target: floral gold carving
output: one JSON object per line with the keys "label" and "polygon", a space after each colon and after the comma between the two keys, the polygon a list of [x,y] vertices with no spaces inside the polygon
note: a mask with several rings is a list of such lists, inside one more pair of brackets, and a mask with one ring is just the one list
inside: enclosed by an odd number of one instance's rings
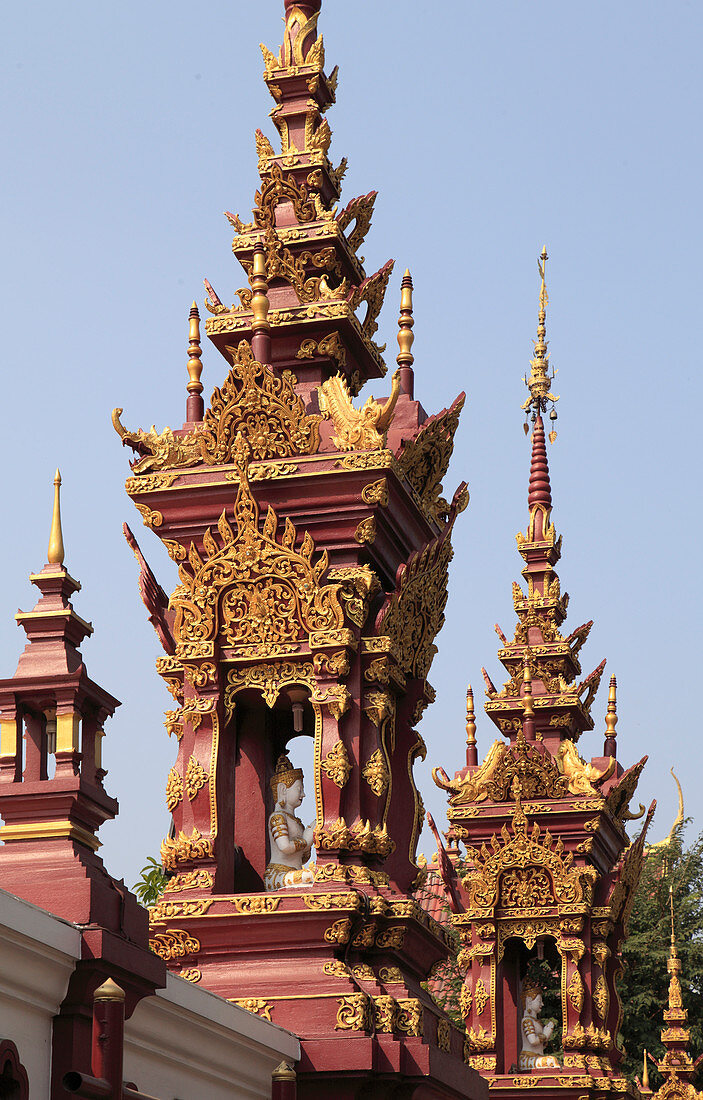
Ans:
{"label": "floral gold carving", "polygon": [[154,925],[176,917],[193,916],[202,916],[206,914],[214,899],[210,897],[183,901],[174,901],[163,898],[149,909],[150,924]]}
{"label": "floral gold carving", "polygon": [[392,695],[387,691],[371,691],[364,698],[364,711],[367,716],[376,726],[380,726],[383,721],[393,715],[395,711],[395,701]]}
{"label": "floral gold carving", "polygon": [[183,780],[181,776],[173,766],[168,773],[166,785],[166,802],[169,812],[173,812],[183,796]]}
{"label": "floral gold carving", "polygon": [[389,497],[386,478],[384,477],[365,486],[362,490],[362,499],[369,505],[377,505],[383,507],[388,506]]}
{"label": "floral gold carving", "polygon": [[190,955],[199,953],[201,946],[200,942],[186,931],[179,929],[172,929],[156,934],[149,942],[149,948],[167,962]]}
{"label": "floral gold carving", "polygon": [[330,751],[321,761],[321,768],[336,785],[341,789],[345,786],[351,772],[352,768],[344,743],[339,739]]}
{"label": "floral gold carving", "polygon": [[346,352],[341,342],[338,332],[334,332],[319,341],[308,339],[303,341],[296,355],[297,359],[311,359],[316,354],[320,356],[327,356],[335,361],[341,373],[346,364]]}
{"label": "floral gold carving", "polygon": [[271,507],[259,532],[259,509],[251,493],[246,471],[247,453],[245,441],[239,436],[235,459],[241,476],[234,510],[236,533],[223,512],[218,523],[218,540],[208,527],[203,537],[204,558],[192,543],[186,557],[179,565],[180,584],[171,596],[171,606],[175,612],[174,635],[180,648],[185,643],[201,643],[213,639],[219,630],[224,644],[254,656],[255,651],[268,655],[272,645],[296,643],[323,631],[334,634],[343,627],[344,617],[338,594],[339,586],[322,584],[328,562],[326,550],[313,562],[314,542],[307,532],[299,549],[295,551],[296,529],[288,518],[279,541],[277,537],[278,519]]}
{"label": "floral gold carving", "polygon": [[379,933],[376,937],[376,946],[379,948],[400,948],[403,946],[405,930],[402,926],[392,926]]}
{"label": "floral gold carving", "polygon": [[376,537],[376,521],[374,516],[370,516],[363,520],[358,524],[354,534],[355,541],[361,545],[374,542]]}
{"label": "floral gold carving", "polygon": [[203,869],[198,869],[188,872],[182,872],[172,877],[167,883],[164,889],[164,893],[193,889],[206,889],[212,887],[214,882],[213,874]]}
{"label": "floral gold carving", "polygon": [[424,1018],[424,1010],[421,1002],[416,998],[404,998],[398,1000],[397,1030],[413,1036],[422,1036],[423,1032]]}
{"label": "floral gold carving", "polygon": [[473,996],[474,1003],[478,1017],[482,1015],[488,1000],[489,996],[482,978],[479,977],[474,987]]}
{"label": "floral gold carving", "polygon": [[197,983],[201,981],[202,977],[202,971],[196,968],[187,968],[180,971],[179,976],[183,979],[192,983]]}
{"label": "floral gold carving", "polygon": [[187,766],[185,778],[185,790],[190,801],[192,801],[196,796],[198,792],[207,782],[208,776],[198,761],[191,755]]}
{"label": "floral gold carving", "polygon": [[314,842],[318,850],[344,849],[380,855],[385,858],[395,850],[395,844],[384,826],[376,826],[372,828],[369,822],[358,821],[350,828],[342,817],[327,826],[317,826],[314,835]]}
{"label": "floral gold carving", "polygon": [[359,452],[355,452],[347,455],[336,463],[342,469],[350,470],[385,469],[393,467],[395,459],[392,453],[386,450],[378,450],[371,453]]}
{"label": "floral gold carving", "polygon": [[501,877],[499,900],[499,905],[507,909],[518,908],[544,907],[553,903],[553,893],[549,874],[544,870],[532,867],[526,868],[515,868],[504,873]]}
{"label": "floral gold carving", "polygon": [[387,995],[373,996],[373,1008],[375,1028],[377,1032],[386,1033],[392,1033],[395,1029],[398,1011],[398,1006],[396,1000],[391,996]]}
{"label": "floral gold carving", "polygon": [[346,964],[338,960],[333,960],[324,963],[322,972],[330,976],[341,978],[349,978],[350,974],[350,969]]}
{"label": "floral gold carving", "polygon": [[325,942],[336,944],[345,944],[348,942],[352,923],[351,919],[345,918],[337,921],[330,927],[325,930],[324,935]]}
{"label": "floral gold carving", "polygon": [[152,529],[160,527],[163,523],[163,513],[151,509],[146,505],[138,502],[134,502],[137,509],[141,514],[144,525]]}
{"label": "floral gold carving", "polygon": [[446,474],[453,449],[453,442],[466,396],[462,393],[449,408],[427,420],[414,440],[406,440],[398,458],[399,466],[418,497],[426,513],[436,522],[443,522],[449,511],[449,506],[442,496],[442,480]]}
{"label": "floral gold carving", "polygon": [[236,912],[243,914],[248,914],[263,915],[275,912],[278,908],[281,899],[280,895],[270,894],[234,897],[232,902]]}
{"label": "floral gold carving", "polygon": [[534,745],[529,743],[520,732],[515,743],[509,746],[497,739],[491,746],[481,767],[461,780],[449,779],[441,767],[433,769],[433,777],[437,785],[450,792],[450,816],[468,804],[488,800],[502,802],[510,800],[514,777],[519,780],[522,795],[526,800],[538,797],[563,798],[568,792],[568,779],[560,773],[550,753],[543,753]]}
{"label": "floral gold carving", "polygon": [[389,779],[389,773],[384,754],[382,753],[380,749],[376,749],[369,759],[362,772],[364,778],[376,796],[380,797],[387,790]]}
{"label": "floral gold carving", "polygon": [[269,1003],[263,998],[245,998],[243,999],[234,999],[230,1002],[270,1022],[272,1018],[271,1015],[273,1005]]}
{"label": "floral gold carving", "polygon": [[584,999],[584,985],[579,970],[575,969],[567,985],[567,993],[572,1006],[576,1012],[580,1013],[583,1007]]}
{"label": "floral gold carving", "polygon": [[602,973],[598,978],[595,985],[593,995],[593,1001],[596,1007],[600,1017],[604,1023],[607,1019],[610,1002],[610,998],[606,981]]}
{"label": "floral gold carving", "polygon": [[195,826],[190,837],[181,830],[176,838],[166,838],[161,844],[161,859],[166,870],[176,870],[176,864],[198,859],[213,858],[213,840],[203,836]]}
{"label": "floral gold carving", "polygon": [[381,967],[379,971],[379,978],[381,982],[391,984],[405,982],[402,973],[398,967]]}
{"label": "floral gold carving", "polygon": [[[307,414],[302,399],[294,392],[295,378],[288,370],[279,375],[254,359],[250,345],[243,340],[236,349],[228,348],[233,364],[222,387],[215,389],[201,426],[183,436],[178,436],[168,427],[163,433],[126,430],[120,423],[121,408],[113,411],[113,425],[123,441],[141,456],[133,467],[135,475],[171,468],[187,468],[198,464],[217,465],[231,463],[236,435],[241,432],[248,440],[254,459],[261,461],[295,455],[316,453],[319,445],[320,414]],[[162,525],[149,521],[148,526]]]}
{"label": "floral gold carving", "polygon": [[448,1020],[440,1019],[437,1024],[437,1044],[439,1049],[449,1053],[451,1048],[451,1026]]}
{"label": "floral gold carving", "polygon": [[307,893],[303,895],[304,904],[306,908],[314,910],[326,910],[332,908],[350,909],[355,911],[359,908],[360,904],[359,896],[353,892],[338,894],[327,894]]}
{"label": "floral gold carving", "polygon": [[365,993],[358,992],[338,999],[338,1008],[335,1029],[342,1030],[362,1031],[370,1029],[371,1024],[371,1000]]}
{"label": "floral gold carving", "polygon": [[437,648],[433,641],[444,623],[444,610],[447,599],[448,567],[453,555],[450,536],[456,513],[455,509],[441,536],[429,543],[398,569],[395,591],[391,594],[377,621],[377,634],[389,636],[398,654],[398,663],[406,676],[422,680],[426,678]]}

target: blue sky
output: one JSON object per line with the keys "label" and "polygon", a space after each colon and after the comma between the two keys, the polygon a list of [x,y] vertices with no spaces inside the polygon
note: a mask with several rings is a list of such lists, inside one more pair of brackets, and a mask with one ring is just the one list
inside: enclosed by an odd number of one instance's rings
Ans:
{"label": "blue sky", "polygon": [[[433,8],[415,3],[325,0],[321,20],[329,67],[340,64],[338,104],[330,113],[333,158],[350,157],[342,201],[375,188],[381,193],[364,251],[369,272],[392,256],[397,262],[378,334],[394,350],[400,276],[409,265],[415,281],[416,392],[430,413],[448,404],[462,388],[468,396],[446,489],[467,478],[473,499],[457,524],[447,620],[430,678],[439,696],[420,726],[430,752],[417,771],[428,808],[441,819],[445,800],[429,778],[429,766],[460,767],[464,750],[464,695],[469,680],[482,701],[481,664],[501,683],[493,622],[512,635],[511,583],[522,567],[513,536],[525,523],[529,453],[520,411],[537,312],[537,255],[545,241],[550,255],[548,332],[559,402],[558,441],[550,450],[555,525],[565,539],[560,578],[572,597],[567,623],[596,622],[581,659],[587,672],[605,656],[619,683],[618,755],[626,765],[650,753],[638,797],[660,801],[652,835],[664,836],[676,811],[672,763],[684,783],[688,812],[701,824],[698,692],[701,380],[699,354],[702,8],[691,2],[569,5],[545,0],[449,1]],[[258,125],[274,140],[258,42],[277,48],[281,35],[282,0],[247,5],[211,0],[201,17],[183,0],[60,5],[37,0],[10,8],[3,19],[2,110],[2,298],[4,305],[2,435],[4,451],[0,669],[11,676],[23,641],[12,616],[35,601],[26,576],[45,561],[54,467],[63,470],[66,565],[84,584],[75,606],[96,628],[82,650],[91,675],[124,701],[105,741],[108,789],[121,800],[121,815],[101,830],[107,867],[130,883],[167,828],[163,783],[176,751],[161,725],[169,697],[152,669],[159,648],[137,594],[135,562],[120,533],[126,518],[167,590],[174,586],[172,565],[123,492],[128,459],[110,425],[110,410],[120,404],[128,426],[179,425],[184,413],[188,308],[206,275],[226,301],[243,282],[222,210],[249,214],[257,181],[253,133]],[[606,693],[603,687],[593,709],[597,729],[578,746],[586,757],[601,752]],[[221,357],[204,349],[206,395],[223,377]],[[495,728],[479,713],[479,749],[486,751]]]}

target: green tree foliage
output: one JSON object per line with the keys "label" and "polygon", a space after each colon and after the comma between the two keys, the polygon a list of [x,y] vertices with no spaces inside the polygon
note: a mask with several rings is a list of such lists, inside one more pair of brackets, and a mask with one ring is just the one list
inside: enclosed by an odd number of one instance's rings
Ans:
{"label": "green tree foliage", "polygon": [[133,886],[133,890],[141,904],[146,907],[153,906],[161,895],[168,880],[159,861],[152,857],[148,857],[147,864],[142,868],[140,880]]}
{"label": "green tree foliage", "polygon": [[[688,849],[683,845],[683,827],[667,847],[650,849],[644,864],[630,919],[628,938],[623,946],[625,970],[619,989],[624,1008],[624,1017],[620,1037],[626,1053],[622,1067],[624,1073],[632,1079],[642,1072],[643,1049],[659,1061],[665,1052],[659,1036],[664,1025],[663,1012],[667,1006],[669,977],[666,967],[671,934],[670,887],[673,903],[677,952],[682,964],[681,982],[683,1003],[688,1012],[688,1024],[691,1034],[690,1054],[694,1060],[703,1050],[703,875],[703,833]],[[650,1081],[653,1088],[659,1088],[661,1076],[650,1063]],[[700,1088],[703,1076],[699,1070],[695,1084]]]}

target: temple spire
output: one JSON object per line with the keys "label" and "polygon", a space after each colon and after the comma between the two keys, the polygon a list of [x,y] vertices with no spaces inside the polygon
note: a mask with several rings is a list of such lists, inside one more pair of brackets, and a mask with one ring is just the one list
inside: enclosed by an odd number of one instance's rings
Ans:
{"label": "temple spire", "polygon": [[413,312],[413,284],[409,269],[406,268],[401,285],[401,298],[398,336],[399,352],[397,358],[397,362],[400,369],[400,380],[401,392],[411,398],[414,396],[414,373],[413,369],[414,357],[411,350],[414,339],[412,330],[414,325]]}
{"label": "temple spire", "polygon": [[189,377],[187,387],[188,395],[186,409],[186,421],[190,423],[202,421],[204,413],[204,402],[202,397],[203,387],[201,376],[203,368],[201,361],[202,352],[200,344],[200,317],[196,302],[194,300],[189,313],[189,339],[187,368]]}
{"label": "temple spire", "polygon": [[62,481],[58,467],[54,479],[54,501],[48,549],[47,560],[48,564],[63,566],[65,553],[62,532],[60,505],[60,489]]}

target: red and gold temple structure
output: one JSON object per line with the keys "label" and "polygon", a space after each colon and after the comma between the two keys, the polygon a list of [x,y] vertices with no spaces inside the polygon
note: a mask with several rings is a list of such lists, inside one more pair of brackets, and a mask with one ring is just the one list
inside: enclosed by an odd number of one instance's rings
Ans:
{"label": "red and gold temple structure", "polygon": [[[383,351],[374,338],[394,262],[367,276],[358,253],[371,225],[374,191],[338,206],[345,163],[332,167],[327,112],[336,98],[337,71],[326,76],[323,40],[316,29],[322,0],[286,2],[284,42],[277,55],[262,47],[280,151],[257,131],[260,179],[251,221],[226,214],[235,233],[232,249],[249,282],[229,307],[207,282],[205,332],[222,358],[221,381],[204,407],[199,310],[191,309],[186,423],[160,433],[127,430],[115,410],[114,427],[137,455],[126,487],[146,526],[159,537],[178,567],[179,585],[167,599],[129,530],[126,534],[141,563],[141,592],[165,652],[156,665],[175,702],[165,722],[178,750],[165,787],[174,826],[161,851],[170,880],[151,914],[152,947],[175,972],[299,1034],[303,1045],[297,1085],[302,1096],[394,1095],[451,1097],[484,1095],[486,1085],[469,1065],[465,1037],[421,987],[434,964],[448,955],[447,934],[411,896],[420,871],[415,854],[425,811],[413,777],[413,763],[427,751],[417,726],[434,693],[428,678],[446,603],[452,529],[469,496],[462,483],[448,503],[442,490],[464,397],[430,417],[414,395],[412,282],[408,271],[400,281],[397,370],[387,383]],[[297,735],[314,742],[315,880],[311,887],[264,893],[271,777],[279,756]],[[371,383],[382,390],[357,407],[352,399]]]}
{"label": "red and gold temple structure", "polygon": [[[190,309],[185,423],[177,429],[130,430],[114,410],[113,426],[135,455],[126,488],[146,527],[161,540],[179,572],[170,597],[155,577],[129,527],[124,531],[139,563],[139,590],[163,650],[156,668],[173,700],[165,722],[175,750],[164,793],[173,826],[161,849],[168,884],[148,915],[101,864],[96,830],[118,810],[103,786],[102,729],[119,702],[89,678],[78,647],[92,630],[70,603],[80,586],[65,569],[57,488],[48,562],[32,579],[42,595],[32,612],[17,614],[28,640],[14,677],[0,682],[0,787],[2,887],[81,926],[84,953],[54,1031],[54,1096],[65,1073],[87,1063],[94,994],[108,978],[125,990],[127,1010],[165,984],[165,969],[299,1035],[302,1045],[296,1085],[301,1099],[336,1098],[514,1098],[524,1090],[554,1100],[597,1100],[634,1089],[620,1073],[618,975],[653,806],[632,845],[624,827],[638,779],[646,759],[624,770],[617,756],[616,680],[611,677],[602,754],[584,762],[577,743],[595,727],[591,711],[605,663],[582,679],[580,656],[592,623],[562,632],[568,603],[555,570],[562,550],[554,525],[543,415],[555,419],[546,336],[546,252],[542,252],[538,329],[524,409],[532,422],[527,529],[517,537],[524,583],[513,588],[517,624],[511,641],[498,629],[507,681],[498,691],[485,671],[488,715],[501,734],[479,764],[473,698],[469,692],[466,763],[452,778],[435,768],[435,781],[449,793],[449,845],[437,858],[460,944],[462,1030],[428,994],[427,983],[451,954],[452,937],[417,899],[425,874],[416,853],[425,812],[412,767],[427,751],[417,725],[435,696],[429,677],[446,604],[453,527],[469,500],[463,482],[447,500],[444,485],[465,395],[430,416],[414,396],[413,285],[408,271],[395,283],[399,301],[397,368],[389,380],[377,321],[393,276],[392,260],[368,276],[358,253],[370,229],[376,192],[339,202],[346,161],[334,168],[327,112],[336,100],[337,69],[327,74],[318,21],[322,0],[284,0],[285,36],[278,54],[261,47],[280,149],[256,131],[259,180],[250,222],[227,213],[245,283],[229,306],[207,281],[205,333],[220,356],[219,383],[205,405],[199,309]],[[315,859],[312,885],[266,892],[270,783],[280,756],[297,736],[314,745]],[[521,995],[533,962],[547,958],[561,978],[561,1062],[549,1068],[519,1071]],[[691,1076],[672,943],[667,1067],[688,1089]]]}
{"label": "red and gold temple structure", "polygon": [[[435,781],[449,793],[449,850],[440,861],[453,910],[452,923],[461,941],[459,964],[465,976],[460,1000],[472,1065],[488,1078],[492,1094],[513,1098],[526,1088],[550,1097],[592,1097],[634,1089],[618,1071],[622,1056],[616,1042],[623,1011],[616,982],[622,970],[621,949],[643,860],[645,839],[654,804],[636,841],[630,845],[624,822],[645,813],[632,814],[628,808],[647,757],[625,771],[617,757],[616,678],[611,676],[602,754],[585,763],[576,745],[594,726],[591,710],[605,662],[583,678],[579,655],[593,623],[589,622],[567,634],[562,629],[568,602],[555,570],[563,543],[552,522],[552,499],[543,418],[551,401],[554,410],[546,335],[546,253],[540,257],[541,279],[538,326],[524,410],[532,423],[527,530],[517,536],[525,588],[514,582],[513,597],[517,620],[512,641],[496,626],[502,645],[498,654],[509,678],[499,691],[484,669],[487,700],[484,709],[501,734],[479,764],[472,692],[469,688],[466,764],[451,780],[441,768],[434,771]],[[521,996],[533,962],[547,958],[560,976],[562,1065],[519,1071]],[[467,846],[460,874],[456,874],[460,844]]]}

